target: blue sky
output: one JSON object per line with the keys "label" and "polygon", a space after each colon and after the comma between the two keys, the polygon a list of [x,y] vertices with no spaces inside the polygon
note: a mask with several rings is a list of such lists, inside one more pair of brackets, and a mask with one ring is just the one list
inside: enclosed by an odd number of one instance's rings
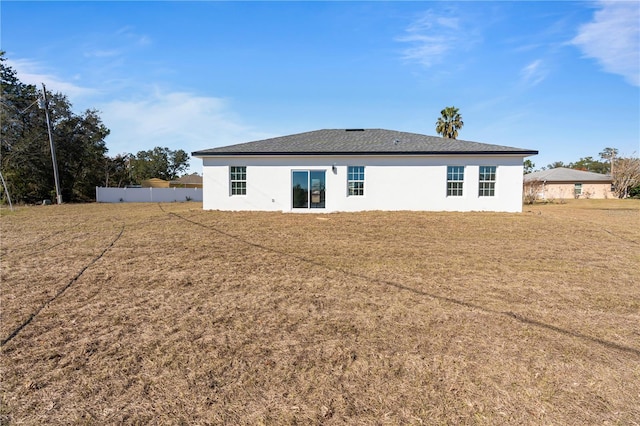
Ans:
{"label": "blue sky", "polygon": [[[615,147],[624,155],[640,154],[640,2],[342,2],[22,2],[2,0],[0,7],[2,28],[0,46],[21,81],[39,85],[44,82],[49,90],[65,93],[78,113],[95,107],[112,134],[106,140],[110,155],[162,146],[190,151],[325,128],[381,128],[435,135],[435,122],[444,106],[458,106],[465,122],[458,139],[540,150],[540,154],[531,158],[538,168],[555,161],[571,162],[587,156],[597,157],[604,147]],[[191,158],[192,171],[201,172],[201,160]]]}

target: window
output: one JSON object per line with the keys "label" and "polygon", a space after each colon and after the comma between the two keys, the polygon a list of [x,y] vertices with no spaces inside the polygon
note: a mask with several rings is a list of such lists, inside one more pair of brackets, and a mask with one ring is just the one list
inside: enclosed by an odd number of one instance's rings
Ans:
{"label": "window", "polygon": [[447,166],[447,196],[463,196],[464,166]]}
{"label": "window", "polygon": [[496,167],[497,166],[480,166],[479,171],[479,197],[488,196],[495,196]]}
{"label": "window", "polygon": [[230,166],[230,183],[231,195],[246,195],[246,166]]}
{"label": "window", "polygon": [[348,196],[364,196],[364,183],[365,177],[364,170],[364,166],[348,166]]}
{"label": "window", "polygon": [[576,197],[582,195],[582,183],[575,183],[574,186],[574,194]]}

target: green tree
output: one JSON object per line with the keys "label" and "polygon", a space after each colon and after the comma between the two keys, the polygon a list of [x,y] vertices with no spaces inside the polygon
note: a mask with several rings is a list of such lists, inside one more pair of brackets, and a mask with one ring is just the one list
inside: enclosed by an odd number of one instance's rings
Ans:
{"label": "green tree", "polygon": [[109,133],[108,129],[104,126],[96,110],[87,110],[84,114],[80,115],[71,114],[57,125],[54,140],[57,146],[56,151],[58,162],[63,199],[77,201],[87,201],[95,198],[95,187],[101,185],[103,180],[102,172],[106,158],[107,149],[104,140]]}
{"label": "green tree", "polygon": [[443,137],[447,138],[456,139],[458,135],[458,130],[462,128],[464,124],[458,108],[453,106],[444,108],[441,112],[441,117],[439,117],[436,123],[436,132]]}
{"label": "green tree", "polygon": [[101,186],[110,187],[124,187],[134,183],[131,171],[130,162],[135,157],[131,154],[119,154],[114,157],[106,157],[104,163],[104,178]]}
{"label": "green tree", "polygon": [[0,150],[2,170],[10,192],[15,201],[19,202],[25,199],[48,197],[53,185],[52,175],[45,174],[52,169],[50,158],[47,164],[46,160],[49,152],[48,146],[42,142],[47,141],[46,126],[43,115],[36,106],[38,96],[35,86],[22,84],[18,79],[14,70],[5,65],[4,53],[0,54],[1,102],[1,146]]}
{"label": "green tree", "polygon": [[170,180],[175,180],[186,172],[189,166],[189,155],[183,150],[179,149],[177,150],[169,152],[169,168],[168,168]]}
{"label": "green tree", "polygon": [[595,160],[591,157],[584,157],[575,162],[570,163],[568,167],[574,169],[604,174],[608,172],[608,166],[604,163],[600,161]]}
{"label": "green tree", "polygon": [[[22,83],[13,69],[5,64],[4,52],[0,52],[1,103],[0,108],[0,130],[1,134],[0,157],[0,166],[12,196],[17,202],[37,202],[55,197],[52,161],[44,112],[38,108],[38,101],[42,96],[35,86]],[[53,126],[53,137],[56,149],[63,201],[81,201],[95,198],[95,186],[101,182],[104,158],[107,149],[103,140],[110,132],[102,123],[96,111],[88,110],[83,115],[76,115],[71,110],[71,105],[63,94],[48,94],[50,115]]]}
{"label": "green tree", "polygon": [[615,159],[618,154],[618,150],[615,148],[608,147],[603,149],[603,151],[599,153],[600,158],[609,162],[609,167],[608,172],[613,175],[613,166]]}
{"label": "green tree", "polygon": [[557,161],[553,163],[547,165],[547,169],[551,169],[563,167],[568,167],[561,161]]}
{"label": "green tree", "polygon": [[154,178],[158,178],[170,181],[176,179],[189,168],[189,156],[184,150],[171,150],[168,148],[156,147],[146,151],[139,151],[131,160],[131,169],[133,180],[138,183],[146,179]]}
{"label": "green tree", "polygon": [[535,163],[533,163],[530,159],[526,159],[523,163],[523,168],[524,174],[532,173],[535,167]]}

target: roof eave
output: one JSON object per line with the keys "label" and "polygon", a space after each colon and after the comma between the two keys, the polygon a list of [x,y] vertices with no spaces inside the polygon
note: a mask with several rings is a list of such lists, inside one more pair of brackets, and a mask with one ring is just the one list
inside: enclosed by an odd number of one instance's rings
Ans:
{"label": "roof eave", "polygon": [[531,150],[503,151],[490,151],[483,150],[479,151],[360,151],[356,152],[350,151],[339,151],[301,152],[214,152],[216,153],[201,151],[192,152],[192,156],[197,158],[214,157],[247,156],[355,156],[421,156],[428,155],[432,156],[451,155],[509,155],[526,156],[537,155],[539,151]]}
{"label": "roof eave", "polygon": [[601,179],[597,180],[591,179],[567,179],[563,180],[555,179],[533,178],[528,178],[530,179],[525,178],[524,181],[527,182],[543,182],[549,184],[567,184],[580,183],[584,183],[597,184],[595,183],[605,184],[612,183],[614,179]]}

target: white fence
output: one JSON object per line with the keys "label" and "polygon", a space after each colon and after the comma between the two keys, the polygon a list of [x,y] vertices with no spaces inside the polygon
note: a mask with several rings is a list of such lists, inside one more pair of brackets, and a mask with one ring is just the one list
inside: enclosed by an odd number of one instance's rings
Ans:
{"label": "white fence", "polygon": [[174,202],[197,201],[201,202],[203,199],[203,192],[202,188],[122,188],[96,187],[96,201],[106,203],[129,202]]}

